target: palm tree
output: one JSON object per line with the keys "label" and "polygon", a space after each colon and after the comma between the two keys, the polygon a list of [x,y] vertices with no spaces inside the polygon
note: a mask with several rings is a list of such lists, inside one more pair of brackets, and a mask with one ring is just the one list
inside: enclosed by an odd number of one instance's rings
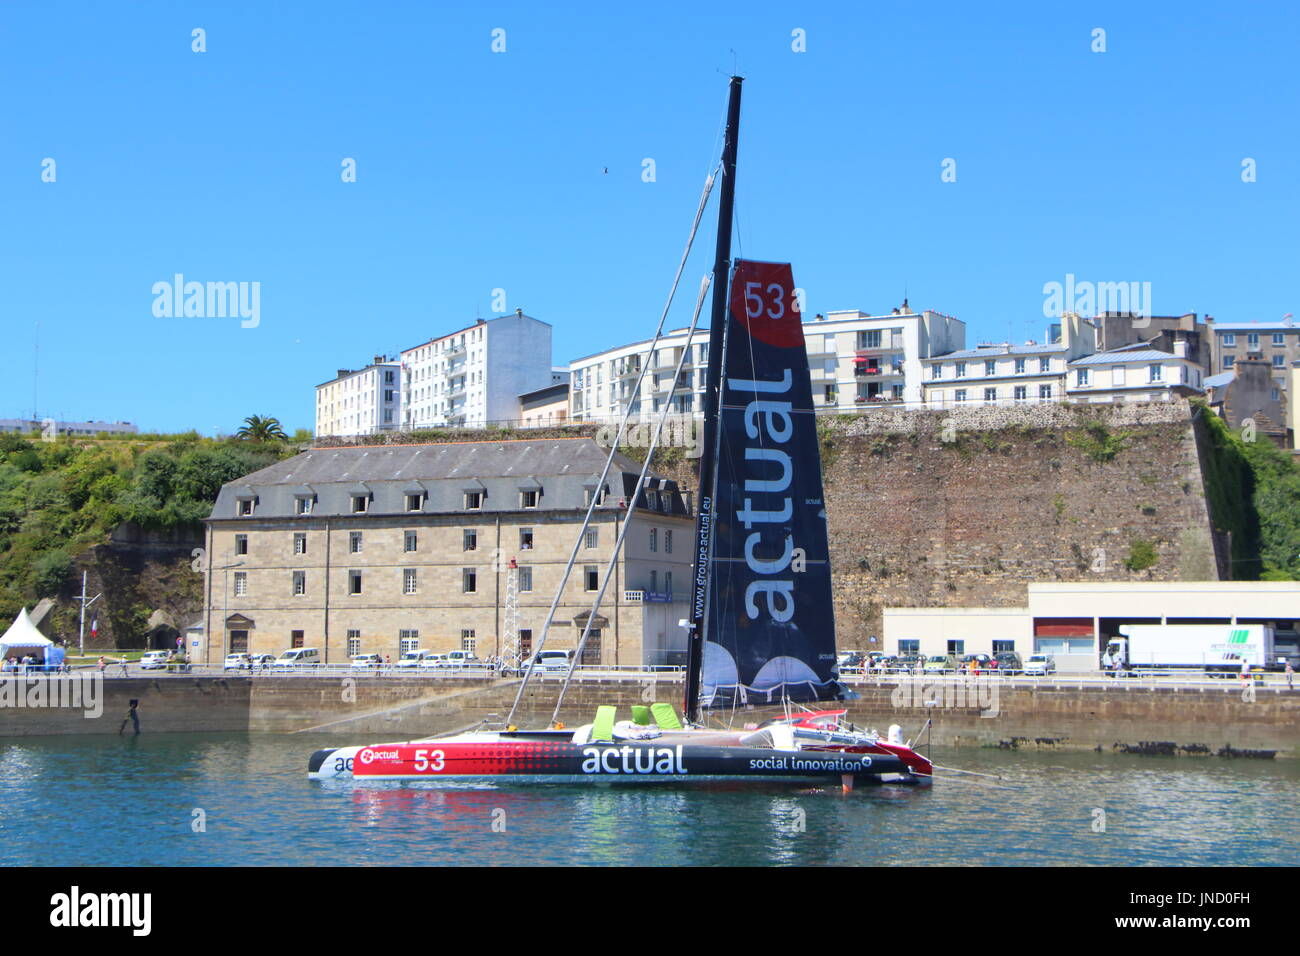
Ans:
{"label": "palm tree", "polygon": [[285,442],[289,439],[277,418],[254,415],[245,419],[244,424],[236,433],[238,438],[260,442]]}

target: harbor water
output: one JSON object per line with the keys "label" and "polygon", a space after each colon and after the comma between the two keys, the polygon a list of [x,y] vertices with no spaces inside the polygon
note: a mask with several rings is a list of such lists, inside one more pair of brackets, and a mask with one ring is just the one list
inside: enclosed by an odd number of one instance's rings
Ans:
{"label": "harbor water", "polygon": [[723,790],[664,787],[398,785],[308,781],[306,759],[316,748],[358,742],[311,735],[166,735],[12,738],[0,743],[0,864],[97,866],[286,865],[520,865],[599,864],[690,865],[1293,865],[1300,860],[1300,762],[1095,754],[935,749],[935,762],[999,777],[944,775],[931,788],[875,787],[843,794],[837,784],[814,789],[739,783]]}

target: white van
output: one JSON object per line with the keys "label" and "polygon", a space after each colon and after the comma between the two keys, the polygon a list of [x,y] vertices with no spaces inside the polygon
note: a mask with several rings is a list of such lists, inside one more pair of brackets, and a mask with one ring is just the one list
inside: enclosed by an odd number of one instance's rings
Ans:
{"label": "white van", "polygon": [[274,667],[281,668],[315,667],[321,664],[320,650],[316,648],[294,648],[285,651],[274,662]]}

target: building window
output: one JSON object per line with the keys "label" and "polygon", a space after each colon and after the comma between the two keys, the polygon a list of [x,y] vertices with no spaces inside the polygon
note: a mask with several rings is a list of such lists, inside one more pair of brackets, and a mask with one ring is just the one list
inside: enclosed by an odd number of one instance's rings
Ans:
{"label": "building window", "polygon": [[254,510],[255,499],[251,498],[242,498],[238,500],[238,514],[241,516],[248,516],[253,514]]}
{"label": "building window", "polygon": [[538,490],[523,490],[520,492],[521,500],[521,507],[525,509],[536,509],[538,501]]}
{"label": "building window", "polygon": [[306,594],[306,578],[305,571],[294,571],[292,579],[293,581],[293,590],[292,592],[294,596],[302,596]]}
{"label": "building window", "polygon": [[1271,389],[1271,401],[1276,402],[1280,401],[1280,392],[1278,388],[1275,387]]}
{"label": "building window", "polygon": [[404,552],[410,553],[418,551],[418,534],[414,531],[406,531],[404,534]]}
{"label": "building window", "polygon": [[963,361],[955,362],[955,377],[961,378],[966,376],[966,367],[967,363]]}
{"label": "building window", "polygon": [[1039,386],[1038,397],[1041,399],[1050,399],[1052,396],[1052,386],[1049,384],[1043,384]]}
{"label": "building window", "polygon": [[666,529],[664,533],[664,550],[666,554],[671,554],[673,549],[672,544],[673,533],[671,529]]}
{"label": "building window", "polygon": [[245,534],[237,534],[235,537],[235,555],[248,555],[248,536]]}
{"label": "building window", "polygon": [[462,585],[463,593],[476,593],[477,587],[477,574],[475,568],[464,568],[462,574]]}
{"label": "building window", "polygon": [[595,566],[584,566],[584,582],[585,590],[589,592],[599,591],[598,568]]}
{"label": "building window", "polygon": [[403,655],[420,649],[420,638],[418,629],[399,629],[399,653]]}
{"label": "building window", "polygon": [[[603,504],[606,496],[607,489],[601,488],[598,495],[595,488],[587,488],[585,491],[585,502],[589,507],[592,503],[593,496],[595,499],[595,504],[598,506]],[[656,410],[658,410],[658,401],[656,398]]]}
{"label": "building window", "polygon": [[466,528],[463,532],[463,551],[473,551],[477,549],[477,534],[476,530]]}
{"label": "building window", "polygon": [[1225,333],[1222,337],[1222,345],[1226,347],[1235,347],[1236,342],[1234,333]]}
{"label": "building window", "polygon": [[920,651],[920,643],[919,639],[899,639],[899,656],[919,655]]}
{"label": "building window", "polygon": [[247,572],[238,571],[234,573],[234,595],[237,597],[243,597],[247,595]]}
{"label": "building window", "polygon": [[406,568],[403,573],[403,585],[404,593],[408,595],[417,594],[417,569],[411,568]]}
{"label": "building window", "polygon": [[996,363],[992,360],[986,360],[984,363],[984,372],[985,376],[992,376],[996,374]]}
{"label": "building window", "polygon": [[673,582],[672,580],[673,576],[671,571],[666,571],[664,585],[665,594],[670,598],[671,598],[673,590]]}
{"label": "building window", "polygon": [[368,505],[368,495],[351,495],[352,513],[366,513]]}
{"label": "building window", "polygon": [[481,510],[482,504],[482,491],[467,491],[465,494],[465,510]]}
{"label": "building window", "polygon": [[521,658],[525,660],[532,654],[532,629],[520,629],[518,633],[518,641],[520,650]]}
{"label": "building window", "polygon": [[1084,368],[1076,369],[1076,385],[1081,387],[1089,385],[1089,370]]}
{"label": "building window", "polygon": [[955,402],[965,402],[967,399],[967,389],[957,389],[954,393]]}
{"label": "building window", "polygon": [[586,531],[584,535],[584,546],[588,549],[596,549],[598,546],[598,529],[592,528]]}
{"label": "building window", "polygon": [[1163,378],[1162,372],[1163,366],[1159,364],[1149,364],[1149,382],[1156,383],[1161,382]]}
{"label": "building window", "polygon": [[307,547],[306,533],[295,533],[293,540],[293,553],[296,555],[306,555]]}
{"label": "building window", "polygon": [[363,540],[361,532],[349,532],[349,553],[361,553],[363,549]]}
{"label": "building window", "polygon": [[941,377],[941,368],[940,364],[936,363],[930,366],[931,376],[931,380],[939,380]]}
{"label": "building window", "polygon": [[350,595],[360,595],[362,592],[362,572],[359,570],[350,570],[348,586]]}
{"label": "building window", "polygon": [[1280,354],[1276,354],[1272,356],[1272,365],[1276,368],[1285,368],[1285,356]]}
{"label": "building window", "polygon": [[1026,363],[1025,359],[1021,358],[1015,360],[1014,367],[1015,374],[1024,374],[1026,371]]}
{"label": "building window", "polygon": [[532,567],[520,566],[518,569],[518,583],[520,592],[531,592],[533,589],[533,580]]}
{"label": "building window", "polygon": [[529,550],[533,549],[534,543],[534,533],[532,528],[521,528],[519,532],[519,546],[521,550]]}
{"label": "building window", "polygon": [[1114,366],[1112,369],[1112,386],[1119,387],[1125,384],[1125,366]]}
{"label": "building window", "polygon": [[303,648],[305,641],[305,635],[303,630],[291,630],[291,648]]}
{"label": "building window", "polygon": [[470,657],[474,657],[476,653],[476,642],[475,631],[472,629],[462,629],[461,634],[461,650],[468,654]]}
{"label": "building window", "polygon": [[657,589],[658,581],[657,570],[652,569],[649,573],[649,586],[647,590],[651,593],[657,593],[658,587]]}
{"label": "building window", "polygon": [[1247,336],[1247,349],[1259,349],[1260,337],[1258,333],[1249,333]]}
{"label": "building window", "polygon": [[409,512],[417,512],[422,510],[424,499],[423,493],[405,494],[406,510]]}
{"label": "building window", "polygon": [[361,643],[360,630],[350,629],[346,633],[346,637],[347,657],[353,657],[357,656],[361,653],[360,648]]}
{"label": "building window", "polygon": [[296,509],[296,513],[300,515],[307,515],[311,513],[314,500],[310,497],[300,496],[295,499]]}
{"label": "building window", "polygon": [[1026,400],[1027,396],[1027,386],[1015,386],[1014,391],[1014,399],[1018,401]]}
{"label": "building window", "polygon": [[649,532],[649,551],[653,553],[657,552],[658,548],[658,530],[652,527]]}
{"label": "building window", "polygon": [[1050,358],[1045,357],[1040,359],[1040,373],[1049,373],[1051,369],[1051,362]]}
{"label": "building window", "polygon": [[1227,370],[1233,368],[1235,359],[1235,356],[1231,355],[1224,355],[1222,361],[1223,369]]}
{"label": "building window", "polygon": [[1285,337],[1284,333],[1273,333],[1271,341],[1273,346],[1282,347],[1285,345]]}

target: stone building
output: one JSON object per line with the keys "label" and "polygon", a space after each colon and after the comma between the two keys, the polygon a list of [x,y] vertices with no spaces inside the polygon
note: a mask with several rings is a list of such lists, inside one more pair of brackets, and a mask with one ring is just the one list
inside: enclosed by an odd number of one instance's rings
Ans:
{"label": "stone building", "polygon": [[[596,487],[608,453],[589,438],[574,438],[313,449],[223,486],[206,527],[204,633],[209,636],[198,658],[212,665],[234,651],[279,654],[290,647],[318,647],[324,662],[338,664],[357,654],[378,653],[395,659],[407,649],[468,650],[480,657],[533,649],[576,541],[580,546],[545,646],[574,649],[603,579],[641,466],[619,454],[603,486]],[[584,654],[584,662],[623,665],[678,663],[686,640],[677,622],[686,616],[692,523],[687,500],[672,481],[655,477],[641,494]],[[577,539],[591,496],[599,500],[589,529]],[[507,614],[507,591],[517,592],[517,608]],[[518,631],[505,633],[509,616]]]}

